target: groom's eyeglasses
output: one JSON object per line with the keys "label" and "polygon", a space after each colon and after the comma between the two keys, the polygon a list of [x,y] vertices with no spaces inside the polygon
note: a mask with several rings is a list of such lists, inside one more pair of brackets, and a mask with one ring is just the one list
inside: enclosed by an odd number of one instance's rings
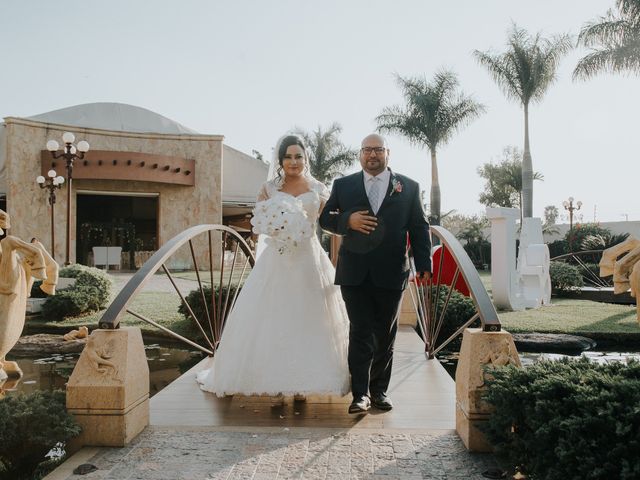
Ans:
{"label": "groom's eyeglasses", "polygon": [[379,155],[385,152],[386,148],[384,147],[362,147],[360,152],[366,155],[370,155],[373,151],[377,155]]}

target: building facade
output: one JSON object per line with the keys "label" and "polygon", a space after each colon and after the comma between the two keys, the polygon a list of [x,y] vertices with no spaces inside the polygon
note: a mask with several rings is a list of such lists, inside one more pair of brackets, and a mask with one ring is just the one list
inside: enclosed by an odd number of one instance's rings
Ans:
{"label": "building facade", "polygon": [[[24,239],[38,237],[61,264],[66,253],[67,181],[57,193],[54,211],[55,245],[50,245],[51,222],[48,195],[36,182],[37,175],[46,176],[50,169],[67,178],[65,159],[54,159],[45,146],[48,140],[54,139],[62,144],[62,134],[68,130],[75,134],[76,141],[85,140],[90,143],[90,151],[73,165],[70,210],[70,263],[92,264],[92,247],[99,245],[119,245],[123,247],[123,268],[135,268],[134,251],[153,251],[186,228],[201,224],[223,224],[227,215],[237,221],[250,212],[261,183],[266,179],[268,168],[263,162],[225,145],[223,135],[203,135],[148,110],[124,104],[87,104],[26,118],[6,117],[0,129],[0,196],[13,221],[10,233]],[[190,268],[190,254],[185,250],[172,258],[172,268]],[[223,170],[228,170],[230,193],[225,202]],[[237,174],[243,177],[242,183],[234,181]]]}

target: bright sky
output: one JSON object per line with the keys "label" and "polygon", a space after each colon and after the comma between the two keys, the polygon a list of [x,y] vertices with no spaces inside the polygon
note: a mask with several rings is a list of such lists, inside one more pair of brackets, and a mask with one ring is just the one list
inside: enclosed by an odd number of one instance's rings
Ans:
{"label": "bright sky", "polygon": [[[477,198],[484,184],[475,171],[480,164],[501,158],[503,146],[523,146],[523,116],[520,106],[507,100],[485,70],[472,57],[473,49],[503,51],[512,20],[531,32],[576,34],[585,22],[596,18],[614,6],[614,0],[457,0],[304,0],[179,0],[111,0],[103,2],[75,0],[0,0],[0,116],[29,116],[82,103],[122,102],[150,109],[202,133],[226,135],[226,143],[249,154],[253,148],[269,157],[273,145],[279,136],[296,125],[308,130],[337,121],[344,127],[342,141],[355,148],[375,127],[374,119],[384,107],[402,102],[393,74],[430,77],[443,66],[456,71],[463,90],[488,107],[488,112],[456,135],[438,154],[443,210],[471,214],[485,211]],[[530,113],[531,146],[534,170],[543,173],[545,180],[534,184],[534,215],[542,216],[545,205],[556,205],[562,212],[562,201],[571,196],[583,202],[583,221],[640,220],[638,149],[640,136],[635,114],[640,104],[640,77],[601,75],[589,81],[573,82],[570,74],[584,50],[575,50],[563,60],[557,80],[541,103],[532,106]],[[400,137],[389,136],[392,169],[417,179],[428,192],[430,177],[428,152],[411,146]]]}

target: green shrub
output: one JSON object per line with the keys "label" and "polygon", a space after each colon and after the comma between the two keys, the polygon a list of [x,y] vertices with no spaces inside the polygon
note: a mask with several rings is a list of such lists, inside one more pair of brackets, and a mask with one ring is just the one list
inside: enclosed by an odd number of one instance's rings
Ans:
{"label": "green shrub", "polygon": [[607,237],[611,237],[611,231],[602,227],[597,223],[576,223],[571,230],[566,233],[564,238],[566,241],[570,251],[581,251],[583,242],[589,237],[596,236]]}
{"label": "green shrub", "polygon": [[543,361],[526,368],[508,367],[492,370],[492,379],[487,379],[486,399],[495,409],[484,430],[497,452],[514,466],[518,466],[533,479],[556,480],[576,479],[599,480],[628,480],[640,478],[640,362],[597,364],[584,359],[574,361],[565,359],[560,361]]}
{"label": "green shrub", "polygon": [[98,296],[94,302],[100,308],[105,308],[109,302],[111,296],[112,282],[107,273],[100,269],[77,264],[73,264],[60,270],[59,277],[76,278],[76,282],[73,287],[91,286],[96,288],[98,292]]}
{"label": "green shrub", "polygon": [[[185,298],[198,320],[204,325],[208,325],[208,322],[205,309],[202,300],[202,296],[199,289],[190,292]],[[204,286],[203,289],[208,308],[211,314],[211,307],[212,291],[210,286]],[[178,308],[178,312],[183,315],[186,319],[191,320],[191,318],[183,302]],[[236,293],[238,286],[232,284],[229,292],[228,303],[230,305]],[[218,308],[220,287],[215,285],[215,301],[216,308]],[[222,302],[224,303],[227,297],[227,286],[222,286]],[[230,309],[231,308],[227,307],[227,315]]]}
{"label": "green shrub", "polygon": [[40,286],[42,285],[42,281],[41,280],[37,280],[33,282],[33,283],[30,294],[30,298],[45,298],[49,297],[49,295],[43,291],[41,290]]}
{"label": "green shrub", "polygon": [[561,261],[552,261],[550,264],[550,279],[553,293],[560,295],[572,291],[577,290],[584,286],[583,278],[580,269],[574,266]]}
{"label": "green shrub", "polygon": [[108,275],[103,270],[76,264],[60,269],[59,276],[77,279],[74,285],[58,292],[44,303],[42,315],[52,320],[61,320],[67,317],[71,317],[80,315],[105,308],[110,300],[112,283]]}
{"label": "green shrub", "polygon": [[557,240],[549,243],[548,245],[550,256],[552,259],[558,256],[564,255],[564,254],[568,253],[568,245],[566,240],[562,239],[563,240]]}
{"label": "green shrub", "polygon": [[30,478],[41,463],[47,461],[45,455],[60,442],[64,442],[80,433],[80,428],[72,416],[66,411],[64,391],[38,391],[27,395],[21,394],[8,396],[0,400],[0,480],[17,480]]}
{"label": "green shrub", "polygon": [[[437,346],[447,339],[476,313],[476,309],[472,299],[460,293],[456,290],[453,290],[446,309],[442,325],[436,341]],[[439,320],[450,288],[446,285],[440,285],[440,289],[438,294],[438,298],[436,315]],[[432,285],[432,299],[436,294],[436,287]],[[480,321],[476,320],[470,327],[475,327],[480,325]]]}

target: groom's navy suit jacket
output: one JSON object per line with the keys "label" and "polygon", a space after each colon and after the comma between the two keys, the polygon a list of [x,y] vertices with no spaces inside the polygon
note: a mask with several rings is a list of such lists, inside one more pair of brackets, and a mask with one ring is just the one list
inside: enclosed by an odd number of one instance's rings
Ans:
{"label": "groom's navy suit jacket", "polygon": [[349,229],[348,225],[349,217],[354,211],[369,210],[369,214],[373,215],[365,189],[363,171],[335,180],[330,196],[320,216],[320,224],[323,229],[342,236],[342,240],[336,270],[335,284],[347,286],[361,285],[369,275],[373,283],[379,287],[400,290],[406,287],[409,274],[409,266],[407,252],[407,233],[408,233],[417,271],[431,271],[430,242],[429,226],[421,201],[418,183],[405,176],[391,172],[389,184],[383,201],[376,215],[379,224],[376,230],[368,235]]}

